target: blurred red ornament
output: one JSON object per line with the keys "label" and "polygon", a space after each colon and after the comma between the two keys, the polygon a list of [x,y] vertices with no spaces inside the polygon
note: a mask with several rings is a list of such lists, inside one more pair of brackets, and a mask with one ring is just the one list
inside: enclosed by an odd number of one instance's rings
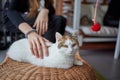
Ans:
{"label": "blurred red ornament", "polygon": [[100,30],[101,26],[99,23],[95,23],[91,28],[93,32],[94,30],[96,32]]}

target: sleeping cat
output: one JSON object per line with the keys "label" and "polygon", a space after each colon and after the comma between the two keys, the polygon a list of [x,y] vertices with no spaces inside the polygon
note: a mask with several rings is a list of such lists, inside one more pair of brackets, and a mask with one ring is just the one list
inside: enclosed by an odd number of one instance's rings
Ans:
{"label": "sleeping cat", "polygon": [[43,59],[40,59],[33,55],[30,50],[28,40],[26,38],[24,39],[19,40],[13,43],[10,47],[7,53],[8,57],[12,58],[14,60],[21,62],[26,62],[39,66],[49,67],[58,68],[62,68],[66,69],[71,67],[75,64],[76,65],[83,65],[83,63],[75,59],[75,54],[79,49],[78,43],[76,39],[74,37],[70,36],[63,36],[57,32],[56,35],[56,43],[52,44],[48,49],[49,53],[49,55],[47,58],[45,55]]}

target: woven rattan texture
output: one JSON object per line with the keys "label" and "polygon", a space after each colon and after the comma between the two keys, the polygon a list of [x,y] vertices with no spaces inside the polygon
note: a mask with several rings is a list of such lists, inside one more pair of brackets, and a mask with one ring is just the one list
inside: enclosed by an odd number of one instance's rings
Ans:
{"label": "woven rattan texture", "polygon": [[2,65],[0,65],[0,80],[96,80],[96,78],[93,70],[92,67],[85,63],[84,64],[83,66],[73,66],[72,68],[68,69],[60,69],[52,68],[38,67],[34,65],[26,63],[23,63],[17,62],[8,58],[7,62]]}

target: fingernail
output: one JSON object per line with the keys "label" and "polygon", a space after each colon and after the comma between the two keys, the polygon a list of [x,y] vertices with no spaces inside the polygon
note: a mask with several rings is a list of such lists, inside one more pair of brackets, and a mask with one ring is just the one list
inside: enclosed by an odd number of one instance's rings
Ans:
{"label": "fingernail", "polygon": [[39,56],[36,54],[35,55],[38,59]]}
{"label": "fingernail", "polygon": [[46,56],[48,57],[49,55],[47,52]]}
{"label": "fingernail", "polygon": [[40,59],[43,59],[43,57],[40,57]]}

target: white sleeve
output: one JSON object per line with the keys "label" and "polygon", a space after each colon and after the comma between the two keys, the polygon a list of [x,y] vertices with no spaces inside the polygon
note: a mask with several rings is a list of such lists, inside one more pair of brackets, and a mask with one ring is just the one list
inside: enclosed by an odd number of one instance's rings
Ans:
{"label": "white sleeve", "polygon": [[40,0],[40,6],[38,10],[38,12],[43,8],[45,7],[45,1],[44,0]]}
{"label": "white sleeve", "polygon": [[40,5],[43,9],[45,6],[45,1],[44,0],[40,0]]}

